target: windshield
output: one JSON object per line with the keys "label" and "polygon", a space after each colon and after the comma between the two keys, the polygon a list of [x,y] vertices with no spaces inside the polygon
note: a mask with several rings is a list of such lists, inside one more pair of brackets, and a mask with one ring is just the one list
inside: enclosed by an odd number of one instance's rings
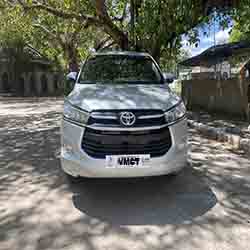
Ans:
{"label": "windshield", "polygon": [[157,67],[151,58],[142,56],[111,55],[100,55],[89,59],[84,66],[79,79],[79,83],[85,84],[94,83],[106,83],[111,84],[121,83],[136,84],[140,83],[144,84],[151,83],[162,83],[162,77]]}

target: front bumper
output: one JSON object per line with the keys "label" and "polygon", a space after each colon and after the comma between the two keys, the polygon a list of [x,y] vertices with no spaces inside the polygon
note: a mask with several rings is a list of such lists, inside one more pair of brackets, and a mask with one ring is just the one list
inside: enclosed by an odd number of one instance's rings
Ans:
{"label": "front bumper", "polygon": [[169,127],[172,141],[172,145],[167,153],[160,157],[152,157],[147,168],[105,168],[105,159],[99,159],[93,158],[84,152],[81,145],[82,143],[82,138],[84,134],[85,128],[71,123],[67,121],[63,120],[62,127],[62,132],[61,165],[63,170],[68,174],[77,177],[77,176],[99,178],[119,178],[136,177],[155,176],[168,174],[180,171],[187,163],[187,124],[186,117]]}

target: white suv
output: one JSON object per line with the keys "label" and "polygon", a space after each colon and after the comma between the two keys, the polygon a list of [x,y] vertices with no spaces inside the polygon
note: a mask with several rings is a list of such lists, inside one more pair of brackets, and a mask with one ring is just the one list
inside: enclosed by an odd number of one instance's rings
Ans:
{"label": "white suv", "polygon": [[64,107],[64,114],[62,126],[62,139],[61,162],[63,170],[71,177],[134,177],[163,175],[178,172],[186,165],[187,149],[187,124],[185,115],[186,110],[182,100],[171,91],[157,64],[149,54],[132,52],[110,52],[106,53],[97,53],[88,58],[75,80],[75,87],[65,100]]}

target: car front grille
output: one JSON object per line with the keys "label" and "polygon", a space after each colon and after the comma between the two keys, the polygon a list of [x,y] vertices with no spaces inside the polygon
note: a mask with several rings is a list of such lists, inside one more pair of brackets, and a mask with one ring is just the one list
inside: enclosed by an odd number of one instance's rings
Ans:
{"label": "car front grille", "polygon": [[118,128],[123,127],[125,126],[121,125],[119,117],[120,113],[125,111],[127,112],[131,112],[135,115],[136,119],[136,123],[132,126],[137,128],[144,127],[148,127],[161,126],[166,124],[164,113],[162,110],[115,110],[111,111],[99,110],[98,111],[94,111],[92,112],[88,121],[88,125],[92,127],[99,128],[107,127],[110,128]]}
{"label": "car front grille", "polygon": [[84,134],[82,141],[82,149],[90,156],[94,158],[103,159],[108,155],[135,154],[150,154],[151,157],[158,157],[166,154],[172,145],[170,132],[168,126],[160,129],[154,129],[135,131],[107,131],[98,130],[90,128],[86,128]]}

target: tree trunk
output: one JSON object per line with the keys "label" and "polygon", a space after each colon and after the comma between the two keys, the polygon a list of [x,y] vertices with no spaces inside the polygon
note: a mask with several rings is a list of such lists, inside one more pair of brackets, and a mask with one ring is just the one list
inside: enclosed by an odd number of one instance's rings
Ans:
{"label": "tree trunk", "polygon": [[130,25],[131,33],[130,37],[131,47],[134,48],[135,46],[135,6],[134,1],[136,0],[130,0],[130,18],[131,16]]}
{"label": "tree trunk", "polygon": [[161,50],[162,49],[158,48],[154,50],[152,54],[153,57],[158,64],[160,61],[161,54]]}
{"label": "tree trunk", "polygon": [[77,49],[73,44],[65,44],[64,47],[64,52],[65,56],[67,59],[68,67],[67,67],[69,72],[78,72],[79,70],[79,61]]}
{"label": "tree trunk", "polygon": [[156,61],[158,63],[159,63],[161,55],[161,42],[160,44],[159,39],[156,40],[158,41],[155,41],[152,47],[151,54]]}
{"label": "tree trunk", "polygon": [[102,24],[104,31],[111,36],[114,41],[119,45],[122,50],[128,50],[129,46],[129,42],[127,34],[126,34],[120,29],[115,24],[111,19],[107,11],[105,0],[95,0],[95,3],[96,13]]}

